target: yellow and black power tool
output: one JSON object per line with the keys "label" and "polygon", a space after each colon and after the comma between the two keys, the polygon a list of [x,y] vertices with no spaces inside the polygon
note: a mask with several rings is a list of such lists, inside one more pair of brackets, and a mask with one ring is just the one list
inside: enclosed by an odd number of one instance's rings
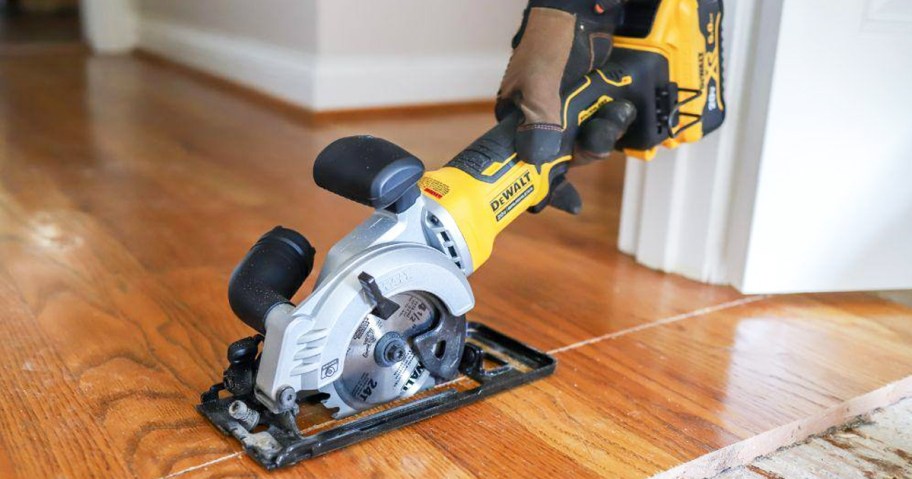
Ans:
{"label": "yellow and black power tool", "polygon": [[[556,365],[553,358],[487,327],[465,320],[475,301],[467,278],[490,257],[497,234],[525,211],[537,211],[550,205],[573,213],[579,210],[581,199],[565,178],[578,130],[605,106],[622,100],[633,105],[637,115],[616,146],[630,155],[649,159],[660,144],[670,148],[698,140],[721,125],[724,117],[721,53],[722,0],[628,0],[609,62],[563,94],[563,152],[536,165],[516,155],[513,142],[520,113],[511,114],[437,171],[425,172],[422,161],[390,142],[370,136],[344,138],[329,145],[316,159],[313,173],[318,186],[375,209],[372,216],[329,249],[313,292],[296,306],[290,300],[312,270],[315,252],[308,241],[297,232],[279,226],[262,236],[234,271],[229,286],[229,302],[239,318],[258,332],[231,345],[222,382],[203,394],[198,410],[223,432],[235,436],[255,460],[270,469],[313,457],[441,413],[550,374]],[[343,422],[306,429],[320,431],[306,435],[300,429],[299,410],[321,405]],[[453,386],[460,376],[464,387]]]}
{"label": "yellow and black power tool", "polygon": [[545,164],[533,165],[518,158],[513,146],[514,132],[521,118],[517,113],[505,119],[439,170],[426,173],[418,183],[424,194],[440,204],[453,216],[465,237],[474,267],[480,266],[491,254],[495,236],[524,211],[537,211],[549,205],[575,213],[581,205],[579,197],[564,178],[578,129],[601,108],[614,101],[625,100],[632,102],[636,110],[635,120],[615,145],[627,154],[645,160],[653,159],[659,146],[674,148],[684,143],[696,142],[723,123],[725,109],[722,84],[721,32],[722,0],[628,0],[615,36],[615,46],[607,65],[590,73],[580,84],[564,93],[562,119],[564,134],[562,153]]}

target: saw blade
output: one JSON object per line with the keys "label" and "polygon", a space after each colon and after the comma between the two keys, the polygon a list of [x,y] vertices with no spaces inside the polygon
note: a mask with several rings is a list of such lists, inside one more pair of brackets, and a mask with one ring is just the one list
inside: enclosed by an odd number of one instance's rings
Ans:
{"label": "saw blade", "polygon": [[418,359],[408,339],[413,336],[429,329],[440,312],[440,308],[433,298],[421,292],[405,292],[389,298],[400,306],[387,320],[370,313],[361,321],[350,339],[345,357],[342,375],[336,380],[320,390],[329,395],[322,403],[328,408],[337,408],[334,417],[341,418],[394,400],[408,397],[435,385],[435,380]]}

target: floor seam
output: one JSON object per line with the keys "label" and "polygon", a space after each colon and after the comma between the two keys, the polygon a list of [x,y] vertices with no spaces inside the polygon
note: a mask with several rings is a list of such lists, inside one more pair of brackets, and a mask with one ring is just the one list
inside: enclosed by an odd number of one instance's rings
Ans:
{"label": "floor seam", "polygon": [[771,297],[771,295],[759,295],[755,296],[751,296],[703,308],[650,322],[618,331],[598,336],[574,343],[548,351],[548,354],[558,354],[576,349],[606,340],[615,339],[627,335],[661,326],[670,324],[688,319],[705,315],[724,310],[760,301]]}
{"label": "floor seam", "polygon": [[243,454],[242,450],[234,453],[194,466],[178,471],[162,477],[161,479],[169,479],[206,467],[234,458],[241,456]]}

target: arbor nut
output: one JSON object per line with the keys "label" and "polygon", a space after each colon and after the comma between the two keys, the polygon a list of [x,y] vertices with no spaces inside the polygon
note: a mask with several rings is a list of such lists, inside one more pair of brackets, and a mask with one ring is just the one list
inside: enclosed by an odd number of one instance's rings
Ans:
{"label": "arbor nut", "polygon": [[236,400],[229,405],[228,412],[230,416],[241,424],[246,430],[251,431],[259,422],[260,416],[258,412],[250,408],[242,401]]}
{"label": "arbor nut", "polygon": [[383,335],[377,343],[374,356],[375,362],[382,367],[388,367],[405,359],[407,344],[405,340],[396,332],[390,332]]}
{"label": "arbor nut", "polygon": [[389,344],[384,352],[386,360],[393,363],[401,361],[404,358],[405,354],[404,348],[400,344],[395,343]]}

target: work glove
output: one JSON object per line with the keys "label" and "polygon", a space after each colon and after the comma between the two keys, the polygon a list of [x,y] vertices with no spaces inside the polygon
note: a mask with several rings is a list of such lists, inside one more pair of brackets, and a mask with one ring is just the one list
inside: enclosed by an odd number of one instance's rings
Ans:
{"label": "work glove", "polygon": [[[496,115],[499,122],[517,109],[524,115],[515,135],[515,146],[520,158],[530,163],[541,164],[555,158],[560,153],[563,130],[562,119],[562,92],[576,84],[588,73],[606,63],[611,52],[613,32],[622,12],[622,4],[627,0],[531,0],[523,15],[522,25],[513,40],[513,52],[498,93]],[[614,143],[632,122],[635,110],[630,102],[618,101],[607,104],[581,129],[574,150],[573,166],[609,156],[614,147]]]}

